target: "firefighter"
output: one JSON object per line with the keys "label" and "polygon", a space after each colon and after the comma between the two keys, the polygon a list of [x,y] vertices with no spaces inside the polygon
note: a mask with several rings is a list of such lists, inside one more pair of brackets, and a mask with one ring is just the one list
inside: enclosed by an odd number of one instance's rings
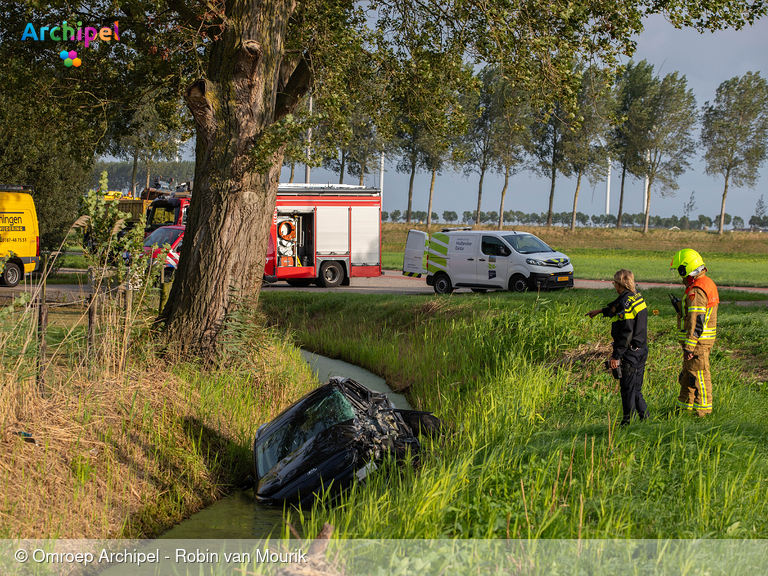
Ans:
{"label": "firefighter", "polygon": [[681,388],[678,403],[680,409],[694,412],[701,417],[712,412],[712,388],[710,372],[709,356],[716,337],[717,310],[719,299],[717,288],[713,281],[706,276],[707,267],[699,253],[691,249],[683,249],[673,256],[671,267],[679,273],[686,287],[683,307],[677,316],[678,338],[682,346],[683,366],[679,379]]}
{"label": "firefighter", "polygon": [[619,297],[604,308],[590,311],[586,314],[592,318],[601,313],[612,320],[611,335],[613,339],[613,352],[606,364],[612,369],[614,376],[619,378],[623,412],[622,426],[629,425],[633,411],[637,413],[641,421],[648,417],[647,405],[642,394],[644,372],[648,354],[647,341],[647,307],[642,297],[636,290],[633,272],[623,269],[614,274],[614,287]]}

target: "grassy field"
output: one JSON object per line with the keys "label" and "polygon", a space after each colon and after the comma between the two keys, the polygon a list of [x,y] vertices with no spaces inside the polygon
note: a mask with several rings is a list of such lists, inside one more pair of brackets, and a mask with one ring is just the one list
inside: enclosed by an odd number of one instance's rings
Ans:
{"label": "grassy field", "polygon": [[315,385],[315,378],[294,347],[250,315],[231,318],[226,337],[228,354],[220,368],[207,369],[196,363],[176,361],[171,350],[162,350],[150,323],[157,304],[154,300],[148,308],[139,308],[131,324],[131,342],[126,363],[122,366],[123,343],[122,312],[113,301],[102,307],[96,350],[87,354],[84,339],[85,309],[68,307],[51,309],[47,334],[48,358],[42,390],[36,381],[36,317],[23,305],[0,308],[0,444],[0,485],[5,486],[0,501],[0,538],[120,538],[153,537],[241,485],[252,469],[251,445],[257,425],[274,417],[282,408]]}
{"label": "grassy field", "polygon": [[620,403],[616,382],[601,367],[610,350],[609,321],[584,317],[586,311],[603,305],[613,297],[609,290],[570,291],[546,294],[461,294],[448,297],[288,293],[263,294],[261,301],[267,315],[309,349],[359,365],[384,377],[392,388],[406,391],[414,408],[433,410],[448,424],[448,432],[425,452],[420,467],[390,465],[333,505],[326,502],[293,516],[307,534],[315,534],[326,520],[336,527],[339,538],[433,538],[456,537],[495,538],[649,538],[664,537],[767,538],[768,530],[768,433],[764,415],[768,407],[767,361],[768,349],[768,308],[722,305],[719,314],[719,339],[712,355],[715,411],[706,419],[674,414],[680,353],[674,338],[675,320],[662,288],[643,291],[651,309],[660,313],[649,317],[650,354],[644,389],[653,419],[619,429]]}
{"label": "grassy field", "polygon": [[[708,265],[709,275],[719,286],[768,287],[768,235],[755,233],[730,232],[721,237],[714,233],[695,231],[683,231],[651,230],[647,236],[635,230],[595,229],[580,229],[574,234],[560,228],[527,228],[515,227],[515,229],[529,231],[543,239],[552,247],[567,254],[572,260],[576,279],[603,280],[612,279],[614,272],[623,267],[633,271],[638,282],[661,282],[678,283],[679,279],[669,266],[673,253],[690,246],[700,252]],[[402,270],[404,245],[409,226],[402,224],[384,224],[383,229],[382,252],[382,267],[388,270]],[[438,231],[440,227],[433,226],[430,232]]]}

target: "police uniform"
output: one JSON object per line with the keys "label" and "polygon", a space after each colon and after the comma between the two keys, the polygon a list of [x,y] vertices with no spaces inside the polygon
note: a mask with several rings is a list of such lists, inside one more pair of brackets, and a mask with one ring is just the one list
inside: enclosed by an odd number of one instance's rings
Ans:
{"label": "police uniform", "polygon": [[629,424],[632,412],[636,411],[642,421],[647,415],[647,406],[642,394],[643,377],[648,354],[647,341],[647,306],[640,294],[625,290],[617,299],[601,310],[603,315],[612,319],[611,335],[613,339],[613,358],[621,362],[622,373],[620,383],[623,412],[622,425]]}
{"label": "police uniform", "polygon": [[[683,368],[679,378],[681,388],[678,403],[681,408],[696,412],[699,417],[712,412],[712,389],[709,360],[709,355],[716,339],[717,310],[719,299],[717,287],[703,272],[694,278],[690,285],[686,288],[682,315],[683,325],[677,334],[684,353],[693,353],[692,360],[683,359]],[[677,326],[680,328],[680,318]]]}

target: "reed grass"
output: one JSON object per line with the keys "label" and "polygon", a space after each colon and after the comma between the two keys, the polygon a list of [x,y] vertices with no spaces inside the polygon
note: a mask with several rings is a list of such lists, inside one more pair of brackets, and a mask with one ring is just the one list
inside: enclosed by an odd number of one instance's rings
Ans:
{"label": "reed grass", "polygon": [[258,425],[273,418],[283,407],[315,385],[313,374],[290,343],[250,317],[251,325],[263,327],[230,342],[231,361],[209,369],[190,361],[180,362],[161,345],[152,322],[157,303],[149,289],[143,296],[137,291],[133,313],[127,317],[120,299],[105,297],[101,302],[95,350],[87,352],[85,336],[86,308],[68,309],[64,314],[51,309],[44,389],[37,384],[36,309],[24,300],[0,310],[0,444],[0,538],[126,538],[155,536],[240,485],[252,470],[251,443]]}
{"label": "reed grass", "polygon": [[354,538],[693,538],[764,538],[768,536],[768,434],[763,415],[768,407],[768,391],[764,385],[766,308],[721,305],[718,342],[712,355],[715,412],[704,420],[674,413],[680,355],[674,334],[674,315],[662,288],[643,291],[650,308],[660,312],[649,317],[650,353],[644,389],[653,420],[618,428],[621,408],[617,384],[601,367],[610,350],[609,322],[584,317],[585,313],[613,299],[610,290],[560,292],[542,295],[505,293],[446,297],[287,293],[264,294],[260,302],[268,316],[310,350],[360,365],[384,377],[392,389],[405,390],[415,408],[435,411],[448,425],[447,434],[427,446],[419,467],[390,462],[335,503],[323,498],[313,509],[292,515],[306,534],[315,534],[326,520],[335,526],[339,537]]}

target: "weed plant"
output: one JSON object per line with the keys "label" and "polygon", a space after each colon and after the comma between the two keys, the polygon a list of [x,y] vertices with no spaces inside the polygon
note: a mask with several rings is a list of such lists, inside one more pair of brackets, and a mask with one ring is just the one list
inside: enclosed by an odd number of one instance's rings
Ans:
{"label": "weed plant", "polygon": [[546,294],[457,294],[450,297],[288,293],[263,294],[261,302],[268,316],[310,350],[362,366],[384,377],[393,389],[406,391],[414,408],[434,411],[447,425],[446,435],[428,443],[419,467],[389,463],[334,504],[324,497],[313,509],[291,513],[307,534],[316,534],[325,521],[334,525],[340,538],[659,538],[768,538],[768,435],[763,416],[768,408],[768,394],[764,384],[766,308],[722,305],[719,310],[719,338],[712,355],[715,411],[705,420],[675,412],[681,354],[675,338],[675,319],[664,289],[645,290],[649,310],[650,355],[643,389],[653,418],[619,429],[621,406],[617,384],[602,367],[610,352],[609,321],[584,317],[586,312],[614,299],[611,291],[569,291]]}

